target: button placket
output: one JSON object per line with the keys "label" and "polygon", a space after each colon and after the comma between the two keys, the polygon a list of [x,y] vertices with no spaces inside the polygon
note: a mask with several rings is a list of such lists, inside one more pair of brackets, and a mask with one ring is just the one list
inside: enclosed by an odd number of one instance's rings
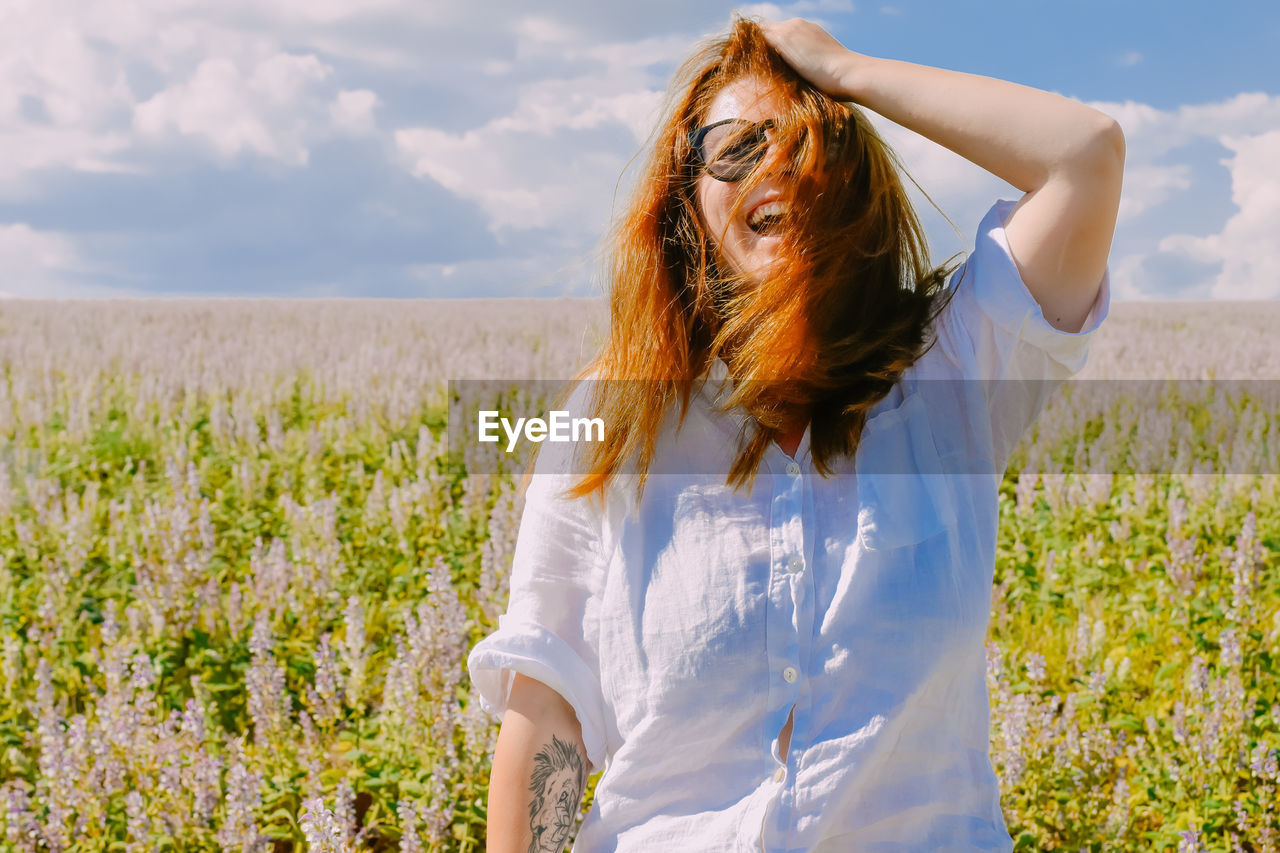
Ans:
{"label": "button placket", "polygon": [[[800,465],[789,459],[781,459],[781,450],[765,458],[771,472],[769,551],[770,574],[766,604],[765,645],[770,674],[768,681],[767,719],[771,719],[777,708],[795,707],[799,671],[789,664],[801,659],[800,636],[795,616],[802,601],[797,598],[796,575],[793,568],[795,555],[804,553],[805,493]],[[776,828],[768,830],[778,820],[770,815],[785,805],[786,782],[789,777],[789,769],[780,753],[782,724],[767,723],[764,747],[773,765],[765,776],[766,803],[755,842],[761,851],[767,850],[765,836],[775,834]]]}
{"label": "button placket", "polygon": [[[808,586],[802,581],[807,562],[805,558],[807,484],[803,474],[803,466],[793,459],[785,459],[780,467],[773,467],[776,477],[773,483],[772,529],[770,537],[773,571],[767,632],[768,655],[773,675],[770,681],[770,710],[779,705],[794,708],[798,700],[800,674],[799,663],[803,658],[806,628],[803,619],[796,621],[809,605]],[[789,748],[787,759],[776,753],[773,759],[778,762],[769,777],[784,793],[790,774],[788,763],[793,750]],[[773,728],[773,749],[780,749],[780,732]],[[790,737],[795,741],[795,726],[793,722]],[[773,808],[784,808],[784,802],[776,802]]]}

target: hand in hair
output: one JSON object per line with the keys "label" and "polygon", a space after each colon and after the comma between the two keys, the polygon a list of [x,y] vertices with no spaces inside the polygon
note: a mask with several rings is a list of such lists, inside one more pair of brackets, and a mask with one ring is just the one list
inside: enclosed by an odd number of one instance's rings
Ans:
{"label": "hand in hair", "polygon": [[783,22],[759,24],[767,41],[795,71],[819,89],[837,100],[848,101],[854,100],[852,78],[859,55],[847,49],[825,30],[811,21],[797,18]]}

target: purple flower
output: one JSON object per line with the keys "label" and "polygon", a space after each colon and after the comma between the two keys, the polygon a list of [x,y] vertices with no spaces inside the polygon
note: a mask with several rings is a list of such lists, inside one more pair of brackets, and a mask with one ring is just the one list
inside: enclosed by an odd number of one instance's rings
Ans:
{"label": "purple flower", "polygon": [[39,835],[39,827],[24,780],[12,779],[0,785],[0,806],[5,810],[5,839],[23,853],[34,853]]}
{"label": "purple flower", "polygon": [[310,853],[347,853],[351,849],[342,827],[333,812],[328,809],[319,797],[306,800],[303,804],[303,810],[299,820],[299,827],[303,832]]}
{"label": "purple flower", "polygon": [[258,846],[260,839],[256,826],[256,812],[261,806],[261,787],[264,779],[260,773],[250,773],[243,764],[237,748],[227,775],[226,808],[223,825],[217,835],[218,842],[225,848],[240,849],[247,846],[251,849]]}
{"label": "purple flower", "polygon": [[342,712],[342,698],[338,683],[338,665],[336,655],[330,648],[330,635],[326,633],[321,636],[313,655],[316,669],[314,690],[309,689],[314,714],[318,723],[323,726],[330,725],[340,717]]}
{"label": "purple flower", "polygon": [[999,682],[1003,667],[1004,656],[1002,650],[993,642],[987,642],[986,647],[987,669],[987,674],[990,680],[994,682]]}
{"label": "purple flower", "polygon": [[140,850],[145,849],[145,844],[149,839],[151,828],[151,821],[146,812],[141,794],[135,789],[128,792],[125,798],[127,823],[126,830],[127,838],[133,842],[130,848]]}
{"label": "purple flower", "polygon": [[363,696],[367,660],[364,610],[358,596],[352,595],[348,600],[344,615],[345,635],[340,648],[340,656],[347,669],[348,674],[346,688],[347,700],[351,707],[359,707]]}
{"label": "purple flower", "polygon": [[1255,748],[1252,755],[1251,772],[1260,779],[1270,779],[1280,783],[1280,764],[1277,760],[1277,752],[1273,749],[1269,750],[1265,744],[1259,743]]}
{"label": "purple flower", "polygon": [[352,841],[357,831],[357,821],[355,809],[355,793],[349,780],[344,777],[339,783],[336,793],[335,818],[343,835],[344,841]]}
{"label": "purple flower", "polygon": [[1033,653],[1027,656],[1026,668],[1028,677],[1035,683],[1040,683],[1045,677],[1045,669],[1046,661],[1043,655],[1037,653]]}
{"label": "purple flower", "polygon": [[1096,671],[1090,675],[1088,686],[1090,691],[1096,695],[1101,695],[1105,690],[1107,682],[1107,677],[1105,671]]}
{"label": "purple flower", "polygon": [[286,721],[292,710],[291,698],[286,691],[284,670],[275,660],[269,649],[273,644],[268,613],[261,611],[256,619],[250,644],[252,655],[251,664],[245,676],[245,684],[248,695],[248,710],[254,725],[255,744],[264,747],[273,734],[284,730]]}
{"label": "purple flower", "polygon": [[1219,638],[1220,650],[1220,661],[1226,668],[1236,668],[1241,665],[1243,656],[1236,630],[1232,628],[1223,631]]}
{"label": "purple flower", "polygon": [[1187,724],[1186,708],[1183,702],[1177,701],[1174,706],[1173,713],[1173,731],[1175,742],[1186,745],[1189,734]]}
{"label": "purple flower", "polygon": [[424,853],[424,849],[417,831],[417,814],[410,802],[402,800],[397,803],[397,814],[401,823],[402,834],[399,849],[400,853]]}
{"label": "purple flower", "polygon": [[1208,666],[1201,655],[1195,655],[1188,676],[1188,689],[1193,699],[1200,699],[1207,691],[1209,684]]}

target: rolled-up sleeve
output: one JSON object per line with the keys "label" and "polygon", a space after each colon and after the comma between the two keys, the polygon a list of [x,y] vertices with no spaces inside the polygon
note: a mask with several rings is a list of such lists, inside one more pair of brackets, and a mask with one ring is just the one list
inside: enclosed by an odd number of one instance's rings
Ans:
{"label": "rolled-up sleeve", "polygon": [[547,443],[541,446],[527,492],[510,574],[510,594],[507,612],[499,617],[498,629],[474,646],[466,664],[483,710],[501,719],[507,708],[516,672],[541,682],[560,694],[573,709],[579,721],[592,772],[603,766],[605,757],[604,714],[598,656],[599,610],[604,563],[602,552],[602,514],[598,502],[589,498],[569,499],[561,493],[579,480],[581,473],[571,469],[572,445]]}
{"label": "rolled-up sleeve", "polygon": [[1085,367],[1090,343],[1108,314],[1110,299],[1109,266],[1104,272],[1098,295],[1079,332],[1065,332],[1051,326],[1023,280],[1010,251],[1003,224],[1016,202],[1000,199],[990,209],[979,224],[974,249],[962,267],[953,274],[950,286],[956,293],[937,320],[938,344],[950,359],[962,367],[966,378],[983,380],[996,462],[1005,463],[1024,432],[1040,413],[1054,391],[1067,379]]}

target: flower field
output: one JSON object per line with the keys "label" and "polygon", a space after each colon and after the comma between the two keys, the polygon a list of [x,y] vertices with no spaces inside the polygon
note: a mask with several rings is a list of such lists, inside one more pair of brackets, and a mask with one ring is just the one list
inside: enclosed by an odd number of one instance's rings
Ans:
{"label": "flower field", "polygon": [[[0,837],[0,849],[16,851],[483,851],[486,789],[497,724],[472,700],[465,655],[505,611],[507,574],[522,506],[511,474],[468,474],[446,462],[447,379],[571,377],[603,333],[604,306],[588,300],[461,302],[306,301],[0,302]],[[1280,379],[1279,305],[1114,304],[1079,383],[1064,387],[1023,442],[1005,476],[988,648],[993,763],[1003,785],[1005,818],[1019,850],[1280,851],[1280,406],[1265,379]]]}

